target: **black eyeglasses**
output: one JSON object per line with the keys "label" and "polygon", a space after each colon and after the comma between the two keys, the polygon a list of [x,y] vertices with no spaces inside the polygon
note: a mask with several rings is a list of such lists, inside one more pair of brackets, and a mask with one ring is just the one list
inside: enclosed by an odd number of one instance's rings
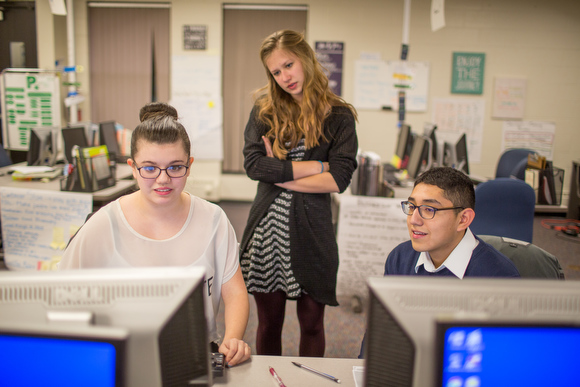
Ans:
{"label": "black eyeglasses", "polygon": [[171,178],[180,178],[186,175],[188,170],[189,166],[183,165],[174,165],[163,169],[156,166],[148,166],[138,167],[135,165],[137,170],[139,171],[140,176],[146,179],[155,179],[159,177],[162,171],[165,171],[167,175]]}
{"label": "black eyeglasses", "polygon": [[428,220],[433,219],[437,211],[452,210],[460,209],[462,210],[466,208],[462,207],[458,207],[438,208],[426,205],[417,206],[412,203],[408,201],[402,201],[401,204],[403,212],[407,215],[412,215],[416,208],[419,212],[419,215],[424,219]]}

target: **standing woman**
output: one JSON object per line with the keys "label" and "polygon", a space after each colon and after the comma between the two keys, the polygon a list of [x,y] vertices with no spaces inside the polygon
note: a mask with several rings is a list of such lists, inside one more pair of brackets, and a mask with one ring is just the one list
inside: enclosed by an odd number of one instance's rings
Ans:
{"label": "standing woman", "polygon": [[152,103],[143,107],[140,112],[140,123],[133,132],[131,142],[131,158],[127,161],[139,186],[139,190],[110,203],[95,213],[82,227],[67,248],[59,265],[59,269],[165,266],[203,266],[206,270],[204,293],[210,340],[214,343],[218,338],[215,319],[222,298],[225,306],[225,333],[219,349],[230,365],[236,365],[250,358],[250,348],[242,339],[247,324],[249,312],[249,300],[239,265],[237,241],[234,230],[223,211],[216,205],[187,193],[184,189],[193,159],[190,155],[190,142],[187,132],[178,120],[177,111],[165,103]]}
{"label": "standing woman", "polygon": [[282,355],[282,330],[287,299],[297,300],[297,312],[301,333],[299,349],[300,356],[324,356],[325,345],[324,326],[324,305],[336,306],[336,281],[338,266],[338,251],[332,222],[330,193],[344,191],[348,186],[356,166],[357,140],[355,129],[356,112],[353,107],[330,90],[327,78],[312,49],[301,34],[290,30],[282,30],[271,35],[263,41],[260,56],[268,77],[268,84],[261,89],[245,129],[244,166],[249,177],[259,181],[257,193],[250,212],[241,247],[241,262],[244,279],[249,292],[253,294],[258,310],[257,353],[261,355]]}

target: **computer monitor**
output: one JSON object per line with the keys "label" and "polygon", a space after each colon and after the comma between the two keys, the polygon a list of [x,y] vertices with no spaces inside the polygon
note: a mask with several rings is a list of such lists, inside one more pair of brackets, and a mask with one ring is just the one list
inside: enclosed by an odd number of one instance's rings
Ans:
{"label": "computer monitor", "polygon": [[[212,380],[210,369],[210,350],[204,306],[204,269],[200,267],[109,269],[94,269],[46,272],[0,272],[0,322],[8,324],[31,324],[48,327],[55,326],[65,327],[83,324],[88,327],[124,329],[128,331],[124,375],[126,387],[150,387],[194,385],[199,386],[211,386]],[[45,379],[40,385],[55,385]],[[67,367],[67,364],[54,364],[60,366]]]}
{"label": "computer monitor", "polygon": [[437,134],[436,136],[437,125],[430,125],[430,130],[425,134],[431,141],[431,152],[432,166],[442,166],[442,152],[439,151],[438,147]]}
{"label": "computer monitor", "polygon": [[407,167],[407,171],[410,178],[414,179],[422,172],[432,167],[432,146],[431,139],[425,136],[416,136],[414,141],[412,150],[409,156]]}
{"label": "computer monitor", "polygon": [[76,126],[74,127],[70,127],[62,128],[62,133],[64,144],[64,156],[65,160],[69,163],[73,163],[72,149],[76,145],[82,148],[90,146],[87,139],[85,127],[81,126]]}
{"label": "computer monitor", "polygon": [[109,121],[105,122],[101,122],[99,125],[99,141],[100,145],[106,145],[108,149],[111,160],[118,160],[122,157],[120,150],[117,137],[117,133],[114,121]]}
{"label": "computer monitor", "polygon": [[76,325],[32,324],[27,323],[9,324],[0,321],[0,373],[3,385],[12,386],[31,387],[45,385],[52,385],[62,387],[116,387],[125,386],[124,373],[128,331],[119,328]]}
{"label": "computer monitor", "polygon": [[443,148],[444,153],[443,156],[443,165],[454,168],[460,170],[469,175],[469,167],[468,152],[466,135],[464,132],[455,143],[445,141]]}
{"label": "computer monitor", "polygon": [[[440,321],[456,318],[475,319],[482,323],[500,319],[529,324],[545,324],[547,319],[552,324],[578,323],[580,319],[580,282],[532,279],[474,278],[464,279],[416,276],[386,276],[368,278],[369,304],[365,348],[365,370],[364,383],[366,387],[382,386],[437,387],[436,324]],[[506,344],[506,351],[510,344],[509,340]],[[550,372],[559,372],[551,368]]]}
{"label": "computer monitor", "polygon": [[466,135],[467,134],[463,133],[457,142],[455,146],[455,160],[456,164],[455,168],[462,171],[469,176],[469,169],[468,152]]}
{"label": "computer monitor", "polygon": [[436,327],[437,387],[458,386],[489,386],[500,387],[523,386],[578,386],[577,364],[580,353],[580,321],[563,322],[551,320],[532,322],[515,319],[504,319],[474,320],[458,318],[449,320],[438,321]]}
{"label": "computer monitor", "polygon": [[27,164],[30,166],[54,166],[57,160],[58,146],[58,136],[61,129],[57,127],[38,127],[30,129],[29,134],[29,147],[27,155]]}
{"label": "computer monitor", "polygon": [[409,156],[412,149],[414,137],[411,132],[411,128],[409,125],[403,124],[399,131],[396,149],[395,150],[395,155],[398,156],[401,161],[400,169],[405,169],[407,165]]}

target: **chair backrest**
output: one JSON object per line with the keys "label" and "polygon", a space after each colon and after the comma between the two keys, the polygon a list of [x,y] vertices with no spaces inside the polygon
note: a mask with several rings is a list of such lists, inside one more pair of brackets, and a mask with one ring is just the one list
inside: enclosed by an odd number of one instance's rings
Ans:
{"label": "chair backrest", "polygon": [[511,238],[531,243],[533,235],[533,224],[536,198],[534,190],[522,180],[507,178],[497,178],[477,185],[475,191],[476,200],[475,209],[475,217],[469,228],[477,235],[493,235]]}
{"label": "chair backrest", "polygon": [[525,170],[527,166],[527,158],[530,153],[535,153],[533,150],[521,148],[516,148],[512,149],[508,149],[501,155],[497,165],[495,178],[506,177],[515,177],[521,180],[525,180]]}
{"label": "chair backrest", "polygon": [[492,246],[510,259],[517,268],[523,278],[531,278],[564,279],[564,272],[557,258],[552,254],[533,244],[518,240],[490,235],[477,235],[484,241]]}

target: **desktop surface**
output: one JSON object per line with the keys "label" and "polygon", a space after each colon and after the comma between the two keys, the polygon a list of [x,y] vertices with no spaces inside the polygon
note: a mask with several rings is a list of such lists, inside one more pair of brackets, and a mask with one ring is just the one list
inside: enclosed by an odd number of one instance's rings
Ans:
{"label": "desktop surface", "polygon": [[[226,369],[222,377],[214,378],[214,386],[234,386],[238,387],[271,386],[275,385],[275,381],[269,371],[269,367],[274,368],[276,372],[284,383],[288,386],[333,386],[352,387],[356,386],[353,374],[353,366],[364,366],[364,359],[334,358],[297,357],[279,356],[268,356],[252,355],[250,360],[237,366]],[[331,375],[341,380],[340,385],[335,382],[293,365],[293,361],[313,368],[317,370]]]}

